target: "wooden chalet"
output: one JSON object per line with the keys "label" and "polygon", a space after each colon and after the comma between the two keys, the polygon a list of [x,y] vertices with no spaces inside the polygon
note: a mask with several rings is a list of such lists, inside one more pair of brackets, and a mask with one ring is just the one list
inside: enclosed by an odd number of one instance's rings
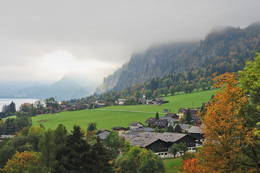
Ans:
{"label": "wooden chalet", "polygon": [[117,126],[119,127],[114,127],[112,128],[114,132],[115,131],[119,133],[125,132],[127,129],[123,127]]}
{"label": "wooden chalet", "polygon": [[168,126],[168,124],[166,119],[161,119],[157,120],[154,120],[153,125],[154,127],[158,127],[160,129],[169,127]]}
{"label": "wooden chalet", "polygon": [[136,133],[131,133],[121,134],[127,139],[125,140],[129,140],[130,144],[134,146],[140,146],[141,148],[145,148],[149,150],[151,150],[162,157],[170,157],[172,156],[168,152],[169,147],[173,145],[175,143],[177,144],[182,142],[186,144],[188,147],[190,151],[195,151],[196,142],[195,138],[186,134],[174,133],[164,132],[166,133],[162,133],[146,132],[140,133],[134,132]]}
{"label": "wooden chalet", "polygon": [[118,99],[118,105],[124,105],[126,100],[127,99]]}
{"label": "wooden chalet", "polygon": [[131,123],[130,124],[130,130],[136,130],[140,128],[143,128],[144,126],[142,123],[135,121]]}
{"label": "wooden chalet", "polygon": [[149,118],[145,121],[146,125],[146,126],[150,127],[153,123],[155,119],[156,118],[149,117],[151,118]]}
{"label": "wooden chalet", "polygon": [[201,127],[196,126],[192,126],[188,131],[188,134],[196,139],[199,144],[201,144],[204,139],[204,134],[202,130],[201,131]]}

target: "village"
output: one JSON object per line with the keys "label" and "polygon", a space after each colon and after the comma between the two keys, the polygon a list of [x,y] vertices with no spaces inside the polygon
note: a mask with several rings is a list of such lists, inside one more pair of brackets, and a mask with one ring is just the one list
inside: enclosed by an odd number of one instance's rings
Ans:
{"label": "village", "polygon": [[[180,108],[178,114],[172,113],[167,113],[163,116],[159,116],[157,111],[155,118],[151,117],[146,120],[144,124],[140,122],[136,121],[130,123],[128,128],[117,126],[119,127],[113,127],[112,130],[118,133],[122,137],[129,141],[132,146],[138,146],[152,151],[156,154],[163,158],[168,158],[182,156],[180,155],[186,151],[179,151],[175,154],[169,153],[169,148],[174,144],[178,144],[182,143],[186,145],[188,152],[196,152],[196,148],[202,146],[204,141],[203,132],[201,129],[203,126],[203,124],[197,125],[194,124],[199,124],[198,109]],[[98,136],[101,140],[105,140],[108,135],[110,134],[110,130],[98,130],[99,132]],[[180,123],[180,119],[184,119],[187,115],[187,113],[192,115],[190,124]],[[169,110],[164,110],[162,111],[166,112]]]}

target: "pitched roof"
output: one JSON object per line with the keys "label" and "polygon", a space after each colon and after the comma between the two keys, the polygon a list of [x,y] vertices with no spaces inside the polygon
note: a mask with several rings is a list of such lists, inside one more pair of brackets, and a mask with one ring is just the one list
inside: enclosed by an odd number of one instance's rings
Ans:
{"label": "pitched roof", "polygon": [[105,131],[101,133],[96,136],[100,136],[98,137],[102,140],[106,139],[107,135],[111,134],[110,133],[110,132]]}
{"label": "pitched roof", "polygon": [[166,119],[168,121],[166,122],[170,122],[179,121],[176,119],[174,119],[170,117],[162,116],[161,115],[160,120],[162,120]]}
{"label": "pitched roof", "polygon": [[131,123],[130,122],[130,126],[137,126],[138,124],[143,125],[142,123],[135,121]]}
{"label": "pitched roof", "polygon": [[125,130],[127,128],[121,127],[114,127],[111,129],[116,130]]}
{"label": "pitched roof", "polygon": [[143,128],[134,129],[133,131],[139,132],[143,132],[141,131],[146,132],[154,132],[154,129],[149,127],[145,128],[141,127]]}
{"label": "pitched roof", "polygon": [[164,141],[165,142],[169,142],[173,143],[176,142],[186,136],[187,136],[187,134],[173,133],[167,132],[163,133],[147,132],[135,133],[137,132],[133,133],[130,133],[122,134],[131,144],[132,145],[143,147],[145,147],[149,145],[158,140]]}
{"label": "pitched roof", "polygon": [[182,130],[186,130],[186,131],[190,129],[189,125],[190,126],[189,124],[179,124]]}
{"label": "pitched roof", "polygon": [[163,127],[167,126],[167,120],[165,119],[161,120],[154,120],[153,124],[154,126]]}
{"label": "pitched roof", "polygon": [[199,128],[201,127],[196,126],[192,126],[188,131],[188,133],[195,133],[202,134],[203,133],[201,129]]}
{"label": "pitched roof", "polygon": [[164,116],[166,117],[170,117],[175,119],[179,119],[179,116],[177,114],[173,113],[168,113]]}
{"label": "pitched roof", "polygon": [[148,124],[149,124],[153,122],[153,121],[156,119],[151,117],[149,118],[144,122]]}

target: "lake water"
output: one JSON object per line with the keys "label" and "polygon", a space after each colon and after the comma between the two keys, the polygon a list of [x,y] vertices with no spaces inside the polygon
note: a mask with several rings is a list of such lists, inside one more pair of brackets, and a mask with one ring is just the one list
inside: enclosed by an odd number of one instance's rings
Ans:
{"label": "lake water", "polygon": [[26,103],[34,103],[34,102],[38,100],[36,99],[16,99],[4,98],[0,98],[0,112],[2,112],[2,109],[3,105],[8,105],[13,101],[15,103],[16,107],[17,111],[18,110],[21,104]]}

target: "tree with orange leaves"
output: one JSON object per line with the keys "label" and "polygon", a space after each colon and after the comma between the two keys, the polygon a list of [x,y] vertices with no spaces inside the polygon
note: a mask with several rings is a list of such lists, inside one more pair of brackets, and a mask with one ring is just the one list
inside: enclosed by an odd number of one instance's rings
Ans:
{"label": "tree with orange leaves", "polygon": [[13,172],[18,173],[23,173],[27,171],[28,171],[31,166],[37,166],[38,164],[39,158],[39,154],[34,152],[31,152],[25,151],[23,152],[16,152],[14,156],[9,160],[8,161],[6,165],[3,170],[5,172],[9,173]]}
{"label": "tree with orange leaves", "polygon": [[205,171],[199,163],[199,159],[197,158],[189,158],[187,159],[182,161],[182,166],[181,170],[186,173],[205,173]]}
{"label": "tree with orange leaves", "polygon": [[244,108],[248,101],[242,90],[238,85],[237,76],[233,73],[226,73],[220,76],[214,78],[215,83],[214,87],[221,87],[221,89],[215,93],[216,95],[207,106],[206,111],[201,118],[203,123],[206,126],[202,129],[206,140],[199,154],[199,158],[201,161],[201,165],[206,172],[251,172],[257,171],[257,165],[244,165],[243,161],[244,157],[243,148],[248,145],[254,142],[253,137],[254,134],[252,129],[246,126],[247,118],[242,112]]}

